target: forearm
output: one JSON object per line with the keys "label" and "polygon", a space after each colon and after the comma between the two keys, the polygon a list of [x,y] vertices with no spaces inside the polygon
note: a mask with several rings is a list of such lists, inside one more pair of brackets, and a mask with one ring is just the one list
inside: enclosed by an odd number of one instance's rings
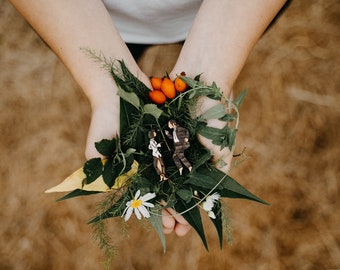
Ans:
{"label": "forearm", "polygon": [[12,3],[33,27],[65,64],[91,101],[92,106],[99,106],[106,102],[112,102],[114,98],[118,105],[118,99],[116,95],[114,82],[110,76],[99,67],[101,66],[83,52],[80,47],[87,47],[95,51],[113,59],[123,59],[131,71],[136,75],[141,73],[125,44],[121,38],[103,4],[101,0],[24,0],[11,0]]}
{"label": "forearm", "polygon": [[185,71],[188,76],[193,76],[203,73],[201,78],[205,83],[210,84],[215,81],[228,96],[230,91],[246,60],[252,49],[268,25],[286,1],[282,0],[224,0],[226,1],[204,0],[192,28],[184,45],[177,62],[172,72],[172,76],[181,72]]}

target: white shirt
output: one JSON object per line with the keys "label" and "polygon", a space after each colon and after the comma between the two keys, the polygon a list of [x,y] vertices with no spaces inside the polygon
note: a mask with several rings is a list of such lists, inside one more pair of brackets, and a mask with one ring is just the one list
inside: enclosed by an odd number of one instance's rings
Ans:
{"label": "white shirt", "polygon": [[145,44],[160,44],[173,43],[185,40],[191,27],[198,10],[203,0],[103,0],[103,1],[122,37],[124,41],[128,43]]}

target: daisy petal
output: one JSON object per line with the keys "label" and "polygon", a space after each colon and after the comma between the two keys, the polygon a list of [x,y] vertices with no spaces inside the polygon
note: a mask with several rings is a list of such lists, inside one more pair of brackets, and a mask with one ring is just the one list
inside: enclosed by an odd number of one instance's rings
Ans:
{"label": "daisy petal", "polygon": [[147,209],[142,205],[138,208],[138,209],[145,218],[149,218],[150,216],[150,215]]}
{"label": "daisy petal", "polygon": [[133,208],[128,208],[126,212],[126,214],[124,220],[127,221],[129,221],[127,220],[131,217],[133,210]]}
{"label": "daisy petal", "polygon": [[139,208],[135,208],[134,211],[134,212],[136,216],[140,221],[141,218],[141,212],[140,214]]}
{"label": "daisy petal", "polygon": [[154,193],[148,193],[144,195],[140,198],[140,199],[144,201],[144,202],[156,197],[156,194]]}
{"label": "daisy petal", "polygon": [[141,192],[140,191],[139,189],[136,193],[134,198],[135,200],[139,198],[137,197],[139,197]]}
{"label": "daisy petal", "polygon": [[147,202],[143,202],[143,205],[147,207],[152,207],[150,208],[154,207],[154,204]]}

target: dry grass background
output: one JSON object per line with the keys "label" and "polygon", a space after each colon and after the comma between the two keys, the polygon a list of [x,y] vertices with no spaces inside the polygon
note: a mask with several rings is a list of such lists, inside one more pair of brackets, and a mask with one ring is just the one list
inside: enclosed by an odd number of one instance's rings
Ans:
{"label": "dry grass background", "polygon": [[[167,236],[168,250],[163,256],[160,243],[153,231],[147,232],[135,222],[130,223],[129,238],[122,238],[119,221],[109,222],[115,243],[119,245],[119,257],[115,260],[113,269],[312,269],[340,269],[339,160],[339,122],[340,118],[339,67],[339,33],[340,5],[338,0],[294,1],[275,25],[260,41],[249,58],[235,86],[236,92],[248,86],[250,92],[241,108],[241,123],[238,138],[238,150],[247,147],[250,158],[232,172],[232,176],[256,194],[271,203],[270,207],[242,200],[226,200],[231,210],[231,218],[233,222],[233,243],[219,250],[214,228],[204,219],[210,250],[209,254],[205,251],[195,231],[182,238]],[[85,222],[95,213],[95,204],[100,197],[75,199],[59,203],[54,201],[59,195],[45,195],[43,191],[59,182],[84,162],[84,146],[90,119],[90,108],[88,102],[63,65],[15,10],[5,0],[0,0],[0,147],[0,191],[0,269],[102,269],[103,254],[91,238],[92,230]]]}

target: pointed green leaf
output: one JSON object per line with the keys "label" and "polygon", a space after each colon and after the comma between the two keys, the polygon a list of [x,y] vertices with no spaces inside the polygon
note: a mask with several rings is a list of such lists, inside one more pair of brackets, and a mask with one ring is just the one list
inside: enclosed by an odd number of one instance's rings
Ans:
{"label": "pointed green leaf", "polygon": [[199,188],[210,190],[216,186],[220,181],[222,179],[221,183],[216,187],[216,191],[223,197],[236,198],[241,198],[256,201],[265,204],[269,205],[268,203],[253,194],[241,185],[235,180],[221,171],[213,168],[209,169],[203,166],[196,171],[191,173],[189,177],[185,182],[186,184],[190,184],[195,186]]}
{"label": "pointed green leaf", "polygon": [[237,131],[238,131],[237,129],[233,129],[233,130],[230,131],[232,132],[228,132],[228,140],[227,140],[228,142],[226,146],[228,145],[230,152],[235,144]]}
{"label": "pointed green leaf", "polygon": [[215,227],[216,228],[219,239],[220,247],[222,250],[223,240],[223,227],[222,214],[221,203],[222,202],[218,201],[212,210],[215,214],[216,218],[214,219],[210,218]]}
{"label": "pointed green leaf", "polygon": [[85,196],[95,194],[100,193],[102,192],[96,191],[88,191],[80,189],[77,189],[73,191],[62,197],[58,199],[57,198],[57,202],[61,201],[75,197],[81,196]]}
{"label": "pointed green leaf", "polygon": [[245,98],[247,94],[247,91],[249,90],[245,89],[239,94],[239,96],[232,102],[239,108]]}
{"label": "pointed green leaf", "polygon": [[[175,209],[177,212],[182,214],[182,215],[188,222],[196,231],[200,237],[207,251],[208,247],[204,232],[204,230],[201,218],[200,212],[197,206],[195,206],[195,201],[193,201],[193,200],[188,203],[185,202],[179,199],[175,205]],[[190,211],[185,211],[190,208],[193,207]]]}

